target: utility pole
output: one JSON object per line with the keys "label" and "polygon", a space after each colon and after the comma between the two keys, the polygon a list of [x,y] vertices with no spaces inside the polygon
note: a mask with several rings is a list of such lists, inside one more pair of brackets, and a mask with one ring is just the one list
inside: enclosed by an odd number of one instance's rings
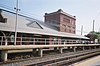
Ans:
{"label": "utility pole", "polygon": [[83,33],[83,24],[81,27],[81,36]]}
{"label": "utility pole", "polygon": [[95,20],[93,20],[93,33],[94,31],[94,24]]}
{"label": "utility pole", "polygon": [[93,20],[93,30],[92,34],[93,44],[94,42],[94,24],[95,20]]}
{"label": "utility pole", "polygon": [[14,45],[16,45],[17,33],[17,26],[18,14],[19,9],[18,8],[18,0],[16,0],[16,8],[14,8],[16,11],[16,16],[15,27],[15,38]]}
{"label": "utility pole", "polygon": [[[81,35],[82,37],[83,29],[83,24],[81,27]],[[80,45],[82,42],[81,37],[80,39]]]}

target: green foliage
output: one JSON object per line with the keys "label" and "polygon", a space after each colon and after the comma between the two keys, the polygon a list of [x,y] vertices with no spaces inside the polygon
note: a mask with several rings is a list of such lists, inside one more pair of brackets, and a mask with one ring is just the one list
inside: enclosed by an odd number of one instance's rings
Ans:
{"label": "green foliage", "polygon": [[91,39],[100,39],[100,32],[94,32],[92,31],[90,32],[86,35],[85,36]]}
{"label": "green foliage", "polygon": [[100,39],[100,32],[97,32],[97,36],[98,34],[97,39]]}

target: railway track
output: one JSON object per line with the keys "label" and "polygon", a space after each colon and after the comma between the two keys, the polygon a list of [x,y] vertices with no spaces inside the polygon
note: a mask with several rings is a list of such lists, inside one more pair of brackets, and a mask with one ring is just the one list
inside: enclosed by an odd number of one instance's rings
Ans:
{"label": "railway track", "polygon": [[87,50],[75,52],[65,53],[53,55],[48,55],[43,57],[39,57],[34,59],[22,60],[10,62],[0,63],[0,66],[61,66],[67,64],[65,65],[69,64],[74,63],[74,62],[82,60],[87,58],[90,57],[100,54],[100,49],[94,49],[90,50]]}
{"label": "railway track", "polygon": [[87,52],[82,53],[84,52],[74,53],[73,55],[69,54],[69,56],[65,56],[63,57],[57,58],[50,60],[46,60],[42,62],[35,63],[31,65],[25,65],[28,66],[58,66],[69,65],[73,63],[87,58],[100,54],[100,51],[91,51],[93,52],[89,51],[85,51]]}
{"label": "railway track", "polygon": [[68,59],[61,61],[59,61],[57,62],[44,65],[45,66],[67,66],[74,63],[85,59],[96,55],[100,54],[100,52],[96,52],[98,53],[94,53],[82,56],[71,58],[67,60]]}

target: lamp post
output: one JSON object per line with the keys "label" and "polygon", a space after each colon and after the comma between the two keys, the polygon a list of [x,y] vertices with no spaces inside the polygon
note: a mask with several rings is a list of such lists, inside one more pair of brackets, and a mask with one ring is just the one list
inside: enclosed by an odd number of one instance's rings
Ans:
{"label": "lamp post", "polygon": [[15,27],[15,36],[14,45],[16,45],[16,41],[17,33],[17,27],[18,15],[18,9],[19,11],[18,6],[18,0],[16,0],[16,8],[13,9],[16,9],[16,16]]}

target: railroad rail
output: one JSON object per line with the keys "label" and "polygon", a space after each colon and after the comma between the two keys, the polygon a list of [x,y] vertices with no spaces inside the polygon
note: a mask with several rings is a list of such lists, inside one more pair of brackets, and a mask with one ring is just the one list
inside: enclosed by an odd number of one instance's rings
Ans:
{"label": "railroad rail", "polygon": [[100,52],[95,52],[97,53],[88,54],[86,55],[76,56],[72,58],[67,59],[69,60],[64,60],[53,63],[44,65],[45,66],[57,66],[70,65],[74,63],[85,59],[88,58],[98,55],[100,55]]}
{"label": "railroad rail", "polygon": [[40,62],[35,63],[31,65],[25,65],[28,66],[57,66],[68,65],[81,60],[84,59],[91,57],[95,55],[96,55],[100,54],[100,50],[98,51],[99,50],[96,51],[95,49],[94,51],[90,52],[92,51],[87,51],[83,53],[83,52],[76,53],[71,55],[71,54],[67,56],[62,57],[64,56],[58,58],[57,56],[56,58],[49,60],[47,60]]}

